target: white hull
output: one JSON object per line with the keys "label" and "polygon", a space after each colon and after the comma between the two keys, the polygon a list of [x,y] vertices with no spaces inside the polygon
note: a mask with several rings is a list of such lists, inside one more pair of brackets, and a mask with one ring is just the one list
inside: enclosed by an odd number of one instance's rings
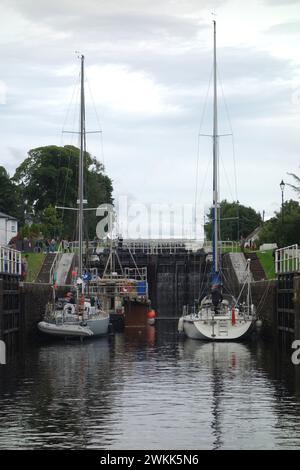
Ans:
{"label": "white hull", "polygon": [[79,325],[65,324],[67,323],[61,324],[57,324],[49,322],[43,321],[38,323],[38,329],[42,332],[48,334],[52,336],[65,337],[88,337],[93,336],[93,332],[89,328]]}
{"label": "white hull", "polygon": [[193,339],[215,341],[230,341],[243,339],[251,332],[254,326],[254,319],[237,319],[235,324],[232,324],[231,319],[226,316],[214,317],[214,319],[204,319],[198,318],[194,315],[187,315],[182,318],[182,324],[183,330],[187,337]]}
{"label": "white hull", "polygon": [[109,323],[109,315],[103,314],[103,315],[86,321],[87,325],[88,328],[92,331],[94,336],[100,336],[104,335],[108,333]]}
{"label": "white hull", "polygon": [[84,322],[59,322],[61,323],[49,322],[43,321],[38,323],[38,327],[41,332],[48,334],[52,336],[63,337],[87,337],[102,336],[108,334],[109,320],[109,315],[105,315],[97,316]]}

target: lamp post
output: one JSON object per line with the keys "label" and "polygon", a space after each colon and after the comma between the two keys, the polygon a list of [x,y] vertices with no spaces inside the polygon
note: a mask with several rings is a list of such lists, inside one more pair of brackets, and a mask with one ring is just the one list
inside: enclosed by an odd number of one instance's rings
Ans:
{"label": "lamp post", "polygon": [[282,195],[281,210],[281,215],[282,225],[283,223],[283,212],[284,196],[284,192],[285,184],[283,180],[282,180],[280,184],[281,191]]}

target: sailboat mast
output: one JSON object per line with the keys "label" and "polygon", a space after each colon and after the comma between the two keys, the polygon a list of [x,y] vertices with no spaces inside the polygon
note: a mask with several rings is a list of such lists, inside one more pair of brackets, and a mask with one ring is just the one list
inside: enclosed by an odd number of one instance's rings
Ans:
{"label": "sailboat mast", "polygon": [[214,46],[213,69],[214,86],[213,91],[213,267],[214,273],[218,272],[219,268],[218,251],[218,231],[219,225],[218,221],[219,199],[219,167],[218,144],[218,131],[217,108],[217,72],[216,49],[216,20],[213,21],[214,27]]}
{"label": "sailboat mast", "polygon": [[80,147],[79,170],[79,202],[78,221],[79,243],[79,269],[78,276],[82,278],[83,270],[83,183],[84,161],[85,139],[85,106],[84,83],[84,55],[81,55],[81,95],[80,118]]}

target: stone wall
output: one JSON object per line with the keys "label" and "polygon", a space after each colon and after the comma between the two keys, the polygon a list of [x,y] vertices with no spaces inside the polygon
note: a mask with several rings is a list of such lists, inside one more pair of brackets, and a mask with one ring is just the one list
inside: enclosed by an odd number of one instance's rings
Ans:
{"label": "stone wall", "polygon": [[251,283],[252,300],[254,305],[256,306],[258,318],[262,320],[263,324],[262,329],[263,334],[270,337],[276,337],[277,333],[277,280],[270,280],[268,281],[258,281]]}
{"label": "stone wall", "polygon": [[[30,283],[25,283],[21,285],[21,307],[22,329],[22,336],[25,338],[32,338],[36,337],[38,333],[37,324],[43,317],[46,305],[52,298],[53,292],[51,286],[46,284]],[[58,296],[63,296],[67,290],[67,288],[61,288],[56,291]]]}

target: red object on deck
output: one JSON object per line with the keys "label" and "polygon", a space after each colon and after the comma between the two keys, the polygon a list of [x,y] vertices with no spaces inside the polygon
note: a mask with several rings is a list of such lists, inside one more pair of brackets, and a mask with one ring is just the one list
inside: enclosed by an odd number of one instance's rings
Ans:
{"label": "red object on deck", "polygon": [[232,325],[235,325],[236,324],[236,320],[234,307],[232,304],[232,312],[231,319]]}
{"label": "red object on deck", "polygon": [[155,318],[156,316],[156,312],[154,310],[150,310],[149,312],[148,310],[147,317],[150,318]]}

